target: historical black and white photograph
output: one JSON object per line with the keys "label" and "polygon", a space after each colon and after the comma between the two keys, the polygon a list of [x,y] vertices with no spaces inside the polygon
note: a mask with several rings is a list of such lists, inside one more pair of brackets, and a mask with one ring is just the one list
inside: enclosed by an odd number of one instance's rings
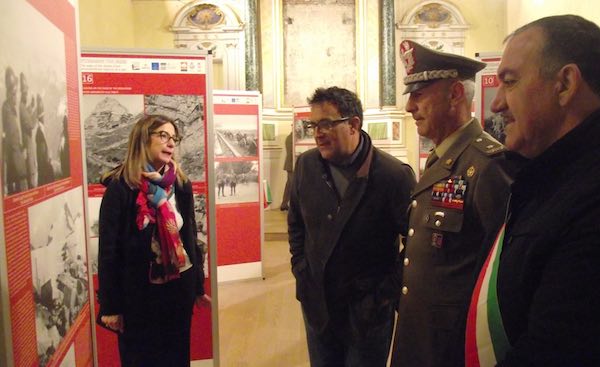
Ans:
{"label": "historical black and white photograph", "polygon": [[207,223],[207,207],[206,196],[203,192],[199,194],[194,194],[194,200],[195,216],[197,224],[197,236],[198,241],[204,245],[208,244],[207,243],[207,230],[208,232]]}
{"label": "historical black and white photograph", "polygon": [[215,129],[216,133],[215,146],[215,156],[220,158],[223,157],[256,157],[258,152],[258,132],[257,117],[252,115],[215,115]]}
{"label": "historical black and white photograph", "polygon": [[[25,2],[6,1],[2,5],[3,20],[0,24],[0,72],[0,103],[2,107],[2,166],[1,170],[4,195],[10,195],[50,183],[62,178],[70,176],[70,157],[67,127],[67,91],[64,37],[62,32],[30,5]],[[31,37],[32,34],[44,34],[44,37]]]}
{"label": "historical black and white photograph", "polygon": [[89,259],[90,263],[89,271],[93,274],[97,274],[98,270],[98,248],[99,226],[99,216],[100,206],[102,201],[102,197],[89,197],[87,209],[88,209],[88,218],[87,222],[89,227],[90,241],[88,244]]}
{"label": "historical black and white photograph", "polygon": [[259,202],[259,178],[258,161],[247,161],[225,162],[220,162],[215,162],[216,184],[217,195],[216,204],[238,203],[247,202]]}
{"label": "historical black and white photograph", "polygon": [[499,113],[495,113],[491,111],[491,106],[494,99],[496,95],[498,87],[484,87],[482,93],[484,98],[483,115],[483,129],[487,132],[500,142],[504,144],[506,136],[504,131],[505,127],[504,117]]}
{"label": "historical black and white photograph", "polygon": [[307,128],[304,119],[296,119],[294,122],[294,138],[296,143],[304,143],[306,142],[311,143],[315,143],[314,138],[314,130]]}
{"label": "historical black and white photograph", "polygon": [[204,136],[203,109],[201,96],[194,95],[174,96],[150,95],[109,95],[87,94],[82,97],[82,114],[84,122],[87,152],[86,162],[88,179],[88,183],[99,183],[102,174],[109,171],[122,163],[126,152],[129,134],[136,120],[144,114],[160,114],[172,119],[177,125],[182,141],[176,152],[176,158],[188,176],[193,181],[205,181],[204,166]]}
{"label": "historical black and white photograph", "polygon": [[203,252],[204,256],[204,261],[203,265],[205,276],[209,277],[208,276],[209,269],[208,268],[208,258],[207,254],[208,250],[208,242],[207,211],[207,203],[206,196],[203,192],[194,194],[194,199],[195,217],[197,225],[197,242]]}
{"label": "historical black and white photograph", "polygon": [[147,95],[145,98],[145,114],[158,114],[163,115],[173,120],[176,124],[182,139],[176,155],[177,160],[191,181],[198,182],[205,182],[205,163],[204,114],[203,97],[199,95]]}
{"label": "historical black and white photograph", "polygon": [[28,215],[34,304],[35,308],[37,351],[41,367],[45,366],[72,325],[88,300],[88,288],[84,220],[82,200],[82,188],[78,187],[28,208]]}
{"label": "historical black and white photograph", "polygon": [[123,161],[126,151],[129,134],[135,121],[143,114],[143,95],[118,95],[84,94],[82,98],[81,109],[81,114],[84,121],[84,128],[86,144],[86,154],[87,178],[89,183],[99,183],[102,174],[114,168]]}

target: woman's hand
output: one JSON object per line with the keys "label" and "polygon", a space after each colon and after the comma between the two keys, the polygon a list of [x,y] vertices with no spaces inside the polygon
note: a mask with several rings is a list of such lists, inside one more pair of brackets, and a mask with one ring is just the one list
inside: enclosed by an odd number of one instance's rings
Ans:
{"label": "woman's hand", "polygon": [[211,297],[206,294],[198,296],[197,295],[195,302],[196,307],[200,308],[205,307],[205,308],[210,307],[211,303],[212,302]]}
{"label": "woman's hand", "polygon": [[149,182],[148,185],[148,192],[147,197],[151,204],[156,208],[160,207],[162,205],[167,202],[167,193],[162,187]]}
{"label": "woman's hand", "polygon": [[124,329],[123,324],[123,318],[122,314],[117,314],[119,315],[105,315],[101,317],[101,321],[109,328],[116,331],[123,333]]}
{"label": "woman's hand", "polygon": [[145,171],[141,173],[143,177],[153,182],[157,183],[161,181],[162,177],[162,175],[155,171],[147,172]]}

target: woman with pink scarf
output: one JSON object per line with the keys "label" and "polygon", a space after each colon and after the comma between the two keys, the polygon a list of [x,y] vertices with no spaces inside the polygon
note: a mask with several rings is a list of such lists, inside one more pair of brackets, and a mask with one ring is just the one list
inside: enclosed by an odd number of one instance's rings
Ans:
{"label": "woman with pink scarf", "polygon": [[98,294],[100,305],[98,323],[118,333],[119,352],[122,366],[178,366],[190,366],[190,331],[193,306],[209,306],[211,299],[204,291],[203,254],[196,244],[196,231],[192,185],[174,159],[175,148],[181,140],[175,123],[164,116],[150,115],[141,117],[134,126],[129,137],[127,153],[123,164],[107,174],[102,181],[107,187],[101,204],[99,222],[99,287]]}

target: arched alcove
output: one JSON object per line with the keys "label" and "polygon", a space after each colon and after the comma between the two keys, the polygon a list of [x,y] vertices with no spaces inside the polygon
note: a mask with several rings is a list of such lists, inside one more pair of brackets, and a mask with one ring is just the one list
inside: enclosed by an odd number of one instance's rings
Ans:
{"label": "arched alcove", "polygon": [[[405,39],[410,39],[427,47],[440,51],[463,55],[465,51],[464,46],[465,37],[469,27],[459,9],[453,5],[445,1],[428,0],[420,2],[403,16],[401,21],[396,23],[396,27],[398,31],[396,39],[399,42]],[[400,65],[397,69],[398,80],[402,83],[402,81],[406,75],[405,69]],[[406,101],[406,95],[398,95],[399,105],[405,105]]]}
{"label": "arched alcove", "polygon": [[448,2],[442,1],[423,1],[409,11],[397,25],[399,32],[400,40],[405,39],[411,39],[419,43],[440,51],[464,55],[464,45],[465,35],[469,27],[458,8]]}
{"label": "arched alcove", "polygon": [[245,25],[241,17],[242,9],[238,9],[236,4],[224,1],[200,0],[191,2],[182,7],[175,17],[170,28],[175,36],[175,47],[196,50],[207,50],[213,54],[215,87],[219,89],[236,90],[245,90]]}

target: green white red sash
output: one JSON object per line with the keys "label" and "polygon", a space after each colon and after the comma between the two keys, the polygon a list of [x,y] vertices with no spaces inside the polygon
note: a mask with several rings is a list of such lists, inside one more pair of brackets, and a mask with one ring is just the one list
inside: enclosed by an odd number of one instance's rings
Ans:
{"label": "green white red sash", "polygon": [[506,353],[510,347],[502,322],[497,295],[497,281],[498,267],[504,239],[505,223],[500,230],[492,248],[480,273],[473,293],[468,313],[465,344],[465,361],[466,367],[493,367]]}

